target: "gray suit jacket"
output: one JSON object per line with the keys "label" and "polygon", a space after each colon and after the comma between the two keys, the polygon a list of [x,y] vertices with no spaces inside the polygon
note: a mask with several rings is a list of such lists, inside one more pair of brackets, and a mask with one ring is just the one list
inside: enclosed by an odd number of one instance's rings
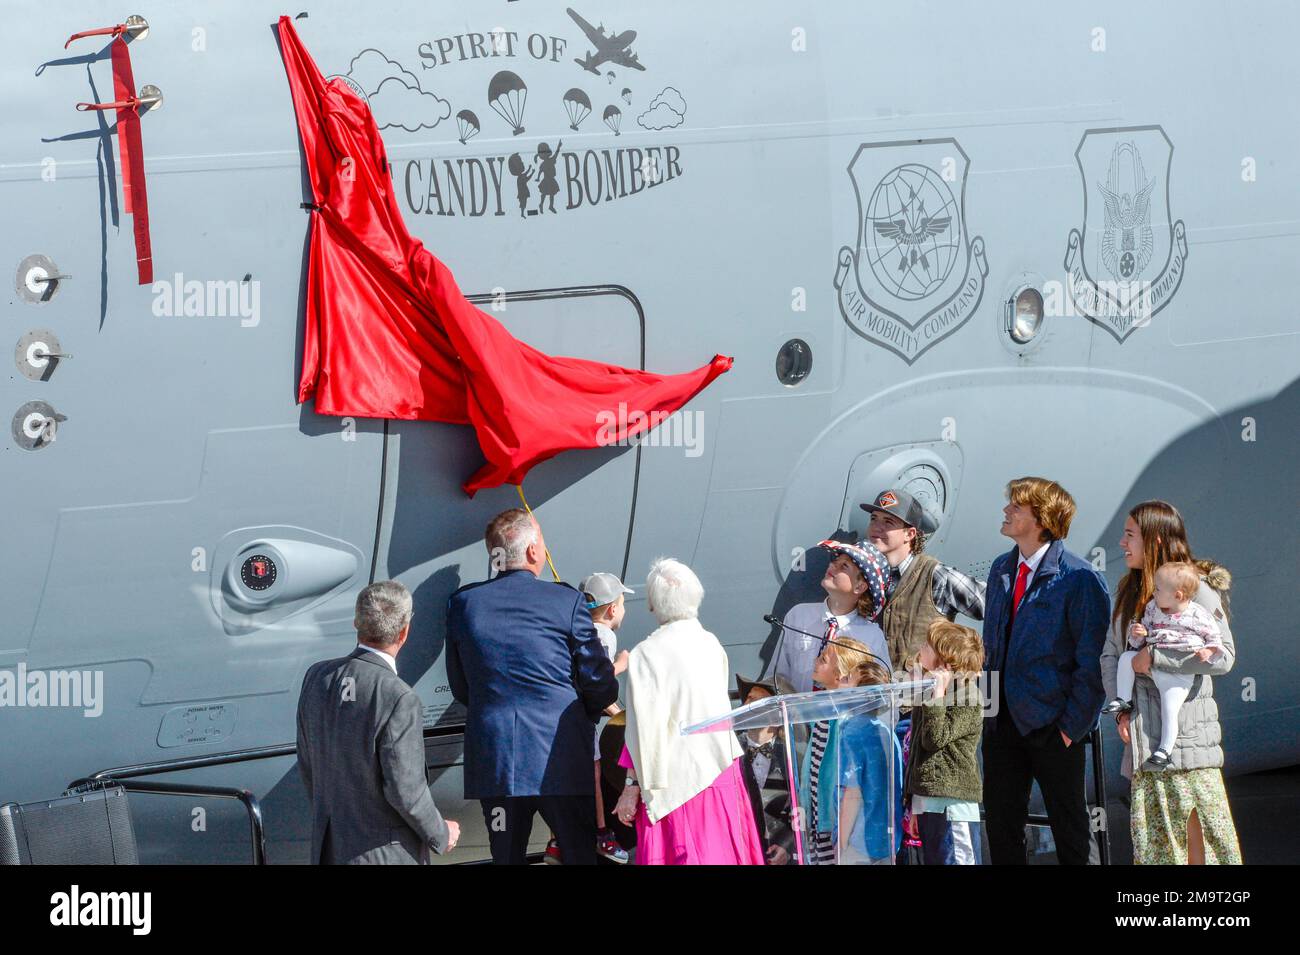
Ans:
{"label": "gray suit jacket", "polygon": [[312,808],[312,864],[423,864],[430,861],[430,850],[445,852],[449,831],[434,802],[426,777],[421,702],[413,690],[377,655],[359,647],[350,656],[314,664],[306,674],[300,694],[297,716],[298,764]]}

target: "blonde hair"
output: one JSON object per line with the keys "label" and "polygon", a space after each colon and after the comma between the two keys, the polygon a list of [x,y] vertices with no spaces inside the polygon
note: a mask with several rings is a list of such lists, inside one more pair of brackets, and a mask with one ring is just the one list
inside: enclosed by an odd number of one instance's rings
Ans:
{"label": "blonde hair", "polygon": [[931,623],[926,639],[944,666],[953,671],[956,677],[967,681],[976,677],[982,670],[984,658],[983,638],[973,629],[942,618]]}
{"label": "blonde hair", "polygon": [[1170,561],[1159,566],[1156,572],[1157,576],[1164,575],[1184,597],[1191,598],[1199,588],[1200,578],[1197,567],[1188,561]]}
{"label": "blonde hair", "polygon": [[1037,477],[1022,477],[1010,481],[1006,487],[1007,500],[1013,504],[1029,506],[1035,519],[1044,528],[1039,540],[1048,541],[1066,538],[1077,508],[1072,496],[1056,482]]}
{"label": "blonde hair", "polygon": [[862,643],[851,638],[838,637],[827,647],[832,651],[832,657],[839,678],[853,677],[854,685],[882,684],[890,682],[890,673],[871,654],[870,650]]}
{"label": "blonde hair", "polygon": [[596,620],[605,617],[607,609],[615,607],[622,603],[625,595],[620,593],[614,600],[592,607],[587,608],[589,613],[593,620]]}

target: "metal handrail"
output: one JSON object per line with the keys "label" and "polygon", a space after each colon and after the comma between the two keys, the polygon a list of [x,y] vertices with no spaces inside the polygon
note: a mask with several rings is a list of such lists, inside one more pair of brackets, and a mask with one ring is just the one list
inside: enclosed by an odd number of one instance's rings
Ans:
{"label": "metal handrail", "polygon": [[[296,742],[216,754],[176,758],[101,770],[70,783],[67,788],[68,792],[94,789],[110,783],[119,785],[128,792],[169,795],[190,795],[237,799],[242,802],[249,818],[254,865],[266,864],[266,844],[264,824],[259,801],[252,791],[239,788],[141,781],[143,777],[265,759],[297,756]],[[423,739],[437,738],[462,732],[464,727],[424,727]]]}
{"label": "metal handrail", "polygon": [[[255,760],[293,756],[297,755],[296,743],[286,743],[210,755],[185,757],[100,770],[84,779],[91,782],[109,778],[134,777],[226,765]],[[423,740],[463,734],[464,725],[423,727]]]}
{"label": "metal handrail", "polygon": [[266,844],[265,829],[259,800],[251,790],[239,788],[145,781],[141,777],[268,758],[275,758],[296,755],[296,744],[283,744],[220,754],[182,758],[101,770],[68,785],[69,791],[82,790],[110,783],[118,785],[128,792],[165,795],[185,795],[237,799],[243,804],[249,820],[253,865],[266,864]]}
{"label": "metal handrail", "polygon": [[82,792],[108,785],[118,786],[127,792],[168,795],[188,795],[208,797],[237,799],[243,804],[249,818],[253,865],[266,865],[266,844],[264,826],[259,800],[251,791],[239,788],[146,782],[128,777],[118,777],[102,773],[75,781],[67,787],[69,792]]}
{"label": "metal handrail", "polygon": [[101,770],[85,778],[84,782],[96,782],[108,779],[118,780],[125,777],[140,777],[237,763],[261,759],[297,756],[296,744],[281,744],[272,746],[262,747],[210,755],[185,757]]}
{"label": "metal handrail", "polygon": [[227,753],[167,760],[101,770],[69,784],[68,791],[81,791],[110,783],[118,785],[128,792],[165,795],[185,795],[237,799],[243,804],[249,820],[253,865],[266,865],[266,840],[264,823],[259,800],[251,790],[239,788],[145,781],[141,777],[269,758],[278,758],[296,755],[296,744],[282,744]]}

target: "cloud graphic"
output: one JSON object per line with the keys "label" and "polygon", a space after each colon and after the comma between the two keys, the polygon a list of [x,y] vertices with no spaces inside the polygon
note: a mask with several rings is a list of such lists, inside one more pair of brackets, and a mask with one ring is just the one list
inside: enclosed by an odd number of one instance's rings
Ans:
{"label": "cloud graphic", "polygon": [[687,107],[685,100],[681,93],[673,87],[667,87],[651,101],[651,108],[661,103],[665,103],[675,112],[684,117]]}
{"label": "cloud graphic", "polygon": [[433,128],[451,115],[450,103],[438,97],[435,93],[423,91],[416,76],[378,50],[369,47],[352,59],[347,77],[363,91],[368,100],[377,125],[380,129],[398,127],[411,132],[424,128]]}
{"label": "cloud graphic", "polygon": [[433,128],[452,114],[449,101],[439,98],[436,94],[409,87],[399,77],[389,77],[381,82],[368,100],[378,128],[399,127],[412,133],[422,128]]}
{"label": "cloud graphic", "polygon": [[649,109],[637,117],[638,124],[644,128],[654,130],[674,128],[683,124],[686,111],[686,103],[681,93],[673,87],[667,87],[651,100]]}
{"label": "cloud graphic", "polygon": [[371,48],[362,51],[351,61],[348,74],[363,90],[368,97],[377,92],[383,81],[391,77],[399,77],[404,85],[416,90],[420,89],[419,81],[415,75],[376,49]]}

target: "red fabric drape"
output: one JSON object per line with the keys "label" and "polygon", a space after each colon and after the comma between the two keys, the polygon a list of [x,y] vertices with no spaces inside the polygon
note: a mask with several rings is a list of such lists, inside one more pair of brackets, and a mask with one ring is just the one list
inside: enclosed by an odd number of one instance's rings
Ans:
{"label": "red fabric drape", "polygon": [[128,29],[125,23],[110,27],[96,28],[72,34],[65,43],[65,50],[75,41],[87,37],[109,35],[113,37],[110,46],[115,99],[112,103],[77,103],[78,111],[115,110],[117,123],[116,131],[119,144],[119,172],[123,193],[123,211],[131,216],[136,249],[138,285],[153,284],[153,275],[146,184],[138,100],[134,81],[129,49],[123,35]]}
{"label": "red fabric drape", "polygon": [[430,420],[473,425],[487,463],[462,486],[470,496],[481,488],[521,482],[530,468],[562,451],[625,439],[647,429],[648,420],[631,416],[633,425],[601,434],[602,414],[618,414],[619,404],[647,415],[673,413],[732,365],[730,358],[718,356],[701,368],[679,375],[661,375],[588,360],[549,356],[514,338],[497,320],[466,301],[448,268],[407,232],[396,201],[382,140],[367,104],[341,81],[326,83],[287,16],[279,18],[279,36],[316,208],[311,213],[303,362],[298,389],[299,403],[314,397],[319,414]]}

